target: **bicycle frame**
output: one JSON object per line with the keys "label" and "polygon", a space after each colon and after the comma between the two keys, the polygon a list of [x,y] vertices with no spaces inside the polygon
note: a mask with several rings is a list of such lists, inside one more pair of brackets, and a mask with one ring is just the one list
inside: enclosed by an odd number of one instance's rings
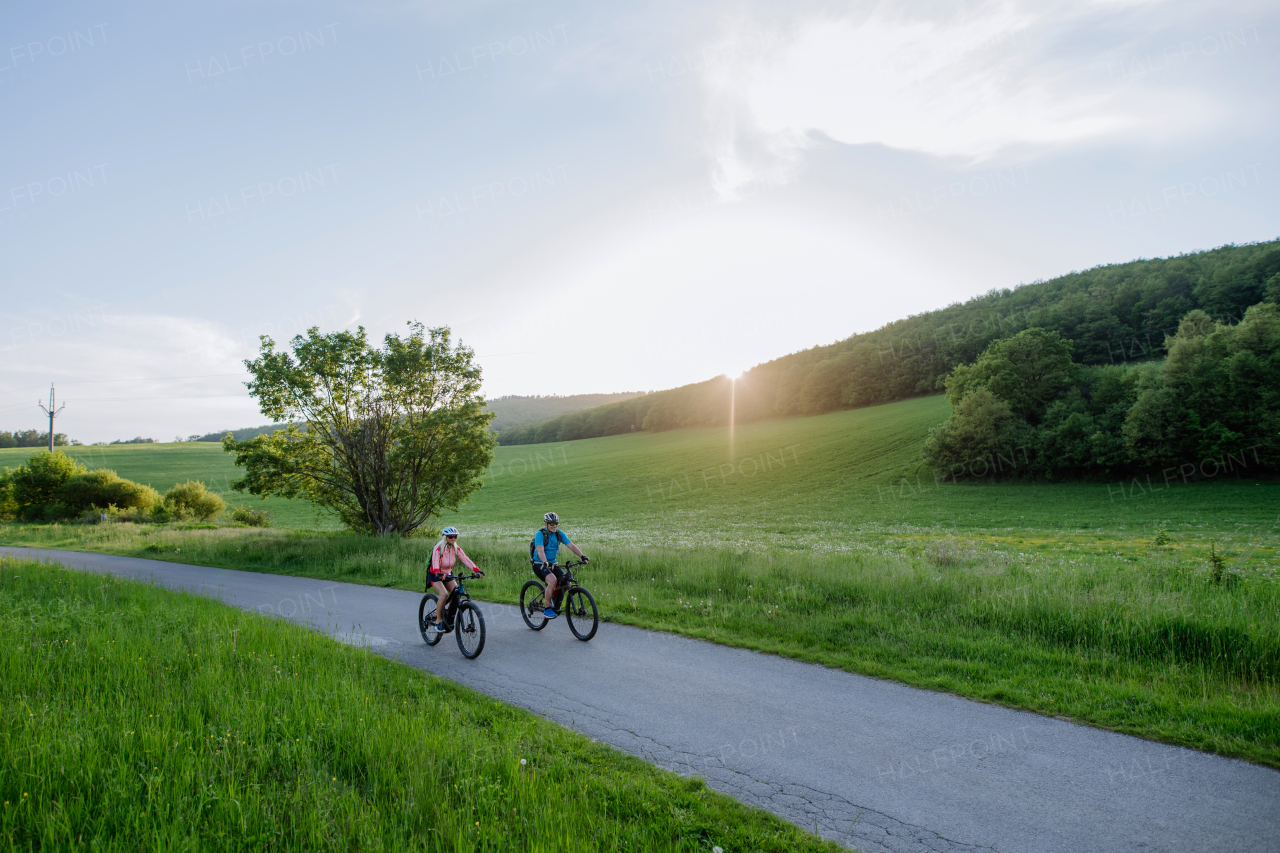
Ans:
{"label": "bicycle frame", "polygon": [[437,604],[437,621],[445,624],[448,630],[453,630],[452,619],[464,601],[470,602],[469,594],[466,592],[462,577],[454,577],[456,584],[454,589],[447,597],[443,605]]}

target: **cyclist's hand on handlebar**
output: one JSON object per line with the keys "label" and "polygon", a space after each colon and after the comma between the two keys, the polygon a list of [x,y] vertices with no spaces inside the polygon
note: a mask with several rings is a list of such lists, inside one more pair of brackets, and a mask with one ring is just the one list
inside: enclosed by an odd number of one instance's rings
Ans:
{"label": "cyclist's hand on handlebar", "polygon": [[582,563],[586,564],[590,562],[589,558],[584,554],[583,553],[580,557]]}
{"label": "cyclist's hand on handlebar", "polygon": [[473,570],[473,577],[485,577],[484,572],[477,568]]}

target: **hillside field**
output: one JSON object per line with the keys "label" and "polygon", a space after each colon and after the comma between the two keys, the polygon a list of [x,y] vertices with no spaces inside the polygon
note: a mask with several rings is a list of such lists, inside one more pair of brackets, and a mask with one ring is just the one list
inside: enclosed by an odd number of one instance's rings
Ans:
{"label": "hillside field", "polygon": [[[1280,483],[1258,477],[1262,470],[1233,463],[1236,472],[1184,483],[1178,472],[1153,471],[1136,483],[994,483],[978,478],[989,466],[979,459],[960,472],[936,472],[922,465],[919,452],[929,429],[950,414],[945,397],[933,396],[867,408],[737,427],[731,441],[727,428],[706,428],[500,448],[483,487],[451,522],[468,532],[497,538],[528,537],[548,508],[562,514],[567,531],[585,541],[660,547],[775,548],[813,552],[836,552],[878,547],[887,540],[960,535],[1052,548],[1081,542],[1118,543],[1147,539],[1158,523],[1192,537],[1258,546],[1254,558],[1275,554],[1273,534],[1280,508]],[[1012,447],[996,464],[1015,469],[1023,457]]]}

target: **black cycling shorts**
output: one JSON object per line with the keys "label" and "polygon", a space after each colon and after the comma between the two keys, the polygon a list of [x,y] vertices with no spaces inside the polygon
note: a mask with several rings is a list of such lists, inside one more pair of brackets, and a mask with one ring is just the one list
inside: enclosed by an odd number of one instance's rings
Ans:
{"label": "black cycling shorts", "polygon": [[547,574],[552,574],[556,577],[558,586],[564,582],[565,573],[563,568],[558,565],[549,565],[535,562],[532,567],[532,571],[537,579],[545,583]]}

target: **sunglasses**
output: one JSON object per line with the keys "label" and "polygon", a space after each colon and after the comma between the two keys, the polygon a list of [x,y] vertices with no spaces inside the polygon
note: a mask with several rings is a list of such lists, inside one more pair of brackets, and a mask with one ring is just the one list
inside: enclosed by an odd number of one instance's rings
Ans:
{"label": "sunglasses", "polygon": [[457,535],[450,535],[446,536],[446,539],[451,540],[458,538]]}

